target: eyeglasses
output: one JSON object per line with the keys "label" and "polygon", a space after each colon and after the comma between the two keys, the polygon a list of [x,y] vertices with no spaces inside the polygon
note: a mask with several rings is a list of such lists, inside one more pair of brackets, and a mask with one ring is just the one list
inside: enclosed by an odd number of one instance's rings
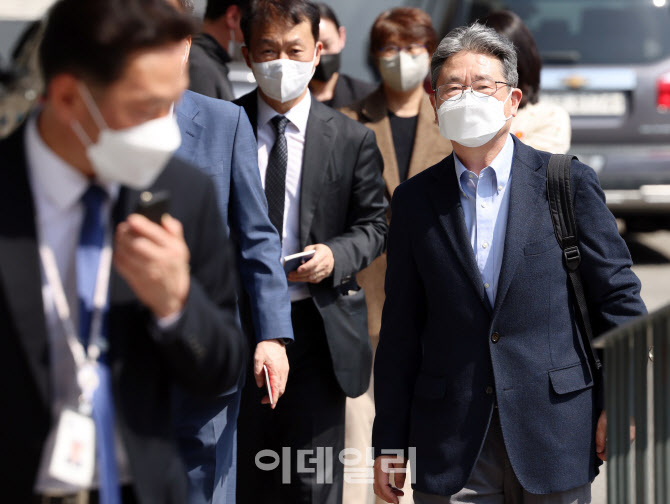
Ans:
{"label": "eyeglasses", "polygon": [[413,43],[403,47],[394,45],[388,45],[383,47],[377,51],[380,57],[385,58],[389,58],[398,55],[400,51],[405,51],[412,55],[418,55],[427,49],[425,44]]}
{"label": "eyeglasses", "polygon": [[467,88],[471,89],[472,94],[478,97],[492,96],[501,88],[505,86],[511,86],[510,84],[502,81],[495,81],[491,79],[479,79],[472,82],[471,85],[464,85],[457,83],[446,83],[433,90],[435,94],[440,100],[445,101],[451,100],[452,101],[460,100],[463,96]]}

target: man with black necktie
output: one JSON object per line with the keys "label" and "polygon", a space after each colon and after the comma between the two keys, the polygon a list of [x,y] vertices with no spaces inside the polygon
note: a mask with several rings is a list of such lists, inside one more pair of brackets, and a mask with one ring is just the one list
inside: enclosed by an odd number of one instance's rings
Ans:
{"label": "man with black necktie", "polygon": [[[4,503],[181,503],[186,501],[186,477],[174,440],[171,395],[176,383],[197,394],[214,396],[238,383],[246,355],[246,345],[236,324],[234,263],[218,210],[214,189],[206,175],[171,157],[181,140],[172,107],[185,89],[185,38],[193,32],[193,21],[160,0],[60,0],[51,11],[40,54],[47,89],[44,103],[19,130],[0,144],[4,170],[0,193],[0,378],[5,385],[0,400],[8,408],[0,421],[0,440],[11,468],[0,476]],[[140,201],[165,192],[171,195],[169,213],[157,217],[159,224],[133,212]]]}
{"label": "man with black necktie", "polygon": [[[312,98],[307,88],[320,56],[318,7],[303,0],[255,0],[242,14],[242,28],[246,45],[242,52],[260,87],[236,102],[244,107],[258,138],[258,163],[268,202],[269,216],[282,238],[282,256],[313,249],[314,257],[288,275],[295,341],[287,346],[290,369],[285,395],[273,411],[257,406],[256,387],[247,387],[243,396],[239,425],[238,502],[337,503],[342,499],[343,465],[337,460],[344,445],[345,398],[361,395],[368,387],[372,356],[368,338],[365,298],[354,276],[383,251],[386,231],[384,188],[381,157],[372,132]],[[284,447],[291,450],[291,458],[273,471],[264,471],[255,460],[259,451],[268,449],[281,454]]]}

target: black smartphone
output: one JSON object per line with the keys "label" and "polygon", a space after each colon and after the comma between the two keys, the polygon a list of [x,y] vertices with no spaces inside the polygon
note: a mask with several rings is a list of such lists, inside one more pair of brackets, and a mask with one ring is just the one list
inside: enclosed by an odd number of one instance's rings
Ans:
{"label": "black smartphone", "polygon": [[134,212],[144,216],[156,224],[160,224],[164,214],[169,212],[170,196],[169,191],[161,191],[157,192],[143,191]]}

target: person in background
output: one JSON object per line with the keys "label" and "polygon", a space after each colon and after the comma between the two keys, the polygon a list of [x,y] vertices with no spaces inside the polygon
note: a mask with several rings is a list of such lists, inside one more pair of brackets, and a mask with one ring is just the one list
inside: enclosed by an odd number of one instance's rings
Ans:
{"label": "person in background", "polygon": [[190,90],[207,96],[231,101],[235,98],[232,85],[228,76],[229,70],[227,64],[232,61],[242,61],[240,49],[243,42],[243,38],[240,28],[241,10],[247,0],[208,0],[203,21],[201,34],[194,36],[189,58]]}
{"label": "person in background", "polygon": [[[2,164],[0,239],[0,378],[4,384],[0,401],[12,409],[0,419],[0,441],[13,467],[0,475],[4,502],[27,503],[101,502],[105,504],[184,503],[187,496],[187,479],[174,439],[171,392],[176,384],[193,394],[214,397],[239,382],[247,350],[236,321],[234,256],[219,215],[215,191],[207,175],[172,156],[182,140],[171,108],[185,90],[185,39],[196,29],[191,18],[178,13],[162,0],[61,0],[52,6],[40,50],[40,64],[46,87],[42,105],[9,137],[0,142]],[[168,210],[157,208],[152,220],[136,213],[139,204],[168,193]]]}
{"label": "person in background", "polygon": [[[237,263],[242,281],[238,295],[242,303],[243,326],[249,334],[250,348],[254,349],[253,374],[255,383],[260,387],[265,385],[264,365],[268,370],[275,406],[285,390],[289,367],[284,344],[293,340],[287,280],[280,263],[281,247],[279,236],[268,217],[267,204],[258,169],[256,142],[251,124],[242,108],[230,102],[209,97],[187,90],[175,107],[176,118],[182,135],[182,143],[176,155],[201,169],[213,179],[217,193],[219,206],[226,232],[233,236],[237,255]],[[236,385],[217,398],[204,398],[181,391],[177,394],[177,436],[189,477],[189,504],[235,503],[237,422],[243,383]],[[192,0],[167,0],[183,13],[193,14]]]}
{"label": "person in background", "polygon": [[[351,107],[341,109],[343,113],[359,121],[374,132],[384,160],[383,176],[386,189],[386,197],[390,202],[397,185],[441,160],[451,153],[451,144],[441,138],[429,97],[424,88],[424,81],[429,72],[430,57],[437,44],[437,36],[429,15],[419,8],[400,7],[384,11],[375,21],[370,32],[370,49],[382,76],[382,83],[376,91]],[[386,270],[386,255],[384,254],[356,276],[365,293],[368,309],[368,330],[373,349],[378,345],[382,308],[384,302],[384,281]],[[374,410],[373,386],[370,386],[366,394],[354,399],[348,399],[346,413],[346,446],[364,451],[370,445]],[[371,486],[345,483],[345,502],[365,502],[366,495],[373,493]]]}
{"label": "person in background", "polygon": [[[591,503],[591,484],[606,457],[605,442],[607,418],[602,406],[602,384],[592,348],[584,342],[575,314],[579,310],[569,285],[569,271],[555,234],[547,194],[547,168],[551,154],[528,147],[508,131],[523,94],[518,85],[516,51],[509,39],[477,23],[452,30],[439,44],[431,61],[431,83],[435,93],[435,111],[441,134],[453,144],[453,154],[398,187],[393,199],[387,254],[386,298],[374,371],[376,416],[373,429],[375,492],[387,502],[396,503],[406,481],[402,470],[408,457],[416,461],[412,485],[415,504],[483,504],[500,503],[526,504]],[[647,313],[628,251],[593,169],[573,159],[570,168],[571,197],[574,205],[584,293],[596,335]],[[389,482],[390,473],[395,473],[395,485]],[[399,456],[383,454],[389,449]]]}
{"label": "person in background", "polygon": [[566,110],[555,104],[539,101],[541,65],[541,60],[537,46],[531,32],[518,15],[510,11],[494,11],[481,21],[512,41],[516,50],[518,61],[519,87],[523,94],[517,115],[513,118],[510,131],[526,144],[536,149],[553,153],[567,153],[570,147],[571,135],[571,128],[570,117]]}
{"label": "person in background", "polygon": [[[245,386],[239,422],[239,456],[237,494],[239,503],[336,504],[341,503],[344,469],[338,458],[344,446],[345,399],[365,393],[370,379],[372,354],[367,333],[365,295],[356,282],[355,274],[370,264],[383,251],[387,229],[381,159],[373,132],[313,98],[307,87],[320,56],[319,11],[311,2],[300,0],[253,0],[241,19],[245,40],[244,56],[260,87],[236,101],[245,108],[258,139],[259,168],[268,200],[269,216],[282,238],[282,255],[313,251],[315,256],[288,274],[295,341],[286,347],[291,369],[285,394],[274,410],[260,409],[256,387]],[[257,462],[260,451],[269,449],[283,458],[281,466],[267,472]]]}
{"label": "person in background", "polygon": [[374,85],[354,78],[348,75],[340,73],[341,55],[346,43],[346,28],[340,25],[339,21],[332,9],[326,3],[315,3],[319,10],[320,15],[319,32],[319,40],[323,45],[320,62],[316,69],[309,86],[312,95],[319,101],[334,108],[340,108],[354,103],[368,95],[375,89]]}
{"label": "person in background", "polygon": [[25,121],[43,93],[43,81],[39,67],[39,49],[44,30],[44,22],[40,19],[27,25],[13,49],[8,67],[0,70],[0,139],[8,136]]}

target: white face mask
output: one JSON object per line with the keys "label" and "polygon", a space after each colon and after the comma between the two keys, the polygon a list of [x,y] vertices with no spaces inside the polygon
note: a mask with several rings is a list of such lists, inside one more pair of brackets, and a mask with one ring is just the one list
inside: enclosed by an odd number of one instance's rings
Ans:
{"label": "white face mask", "polygon": [[305,62],[288,59],[278,59],[260,63],[252,62],[251,68],[258,85],[265,95],[274,100],[284,103],[300,96],[306,89],[315,71],[314,62],[316,55],[316,49],[312,62]]}
{"label": "white face mask", "polygon": [[379,61],[380,74],[385,83],[394,90],[402,92],[414,89],[423,83],[429,69],[429,57],[427,51],[417,55],[413,55],[401,50],[398,54],[390,58],[380,58]]}
{"label": "white face mask", "polygon": [[467,90],[461,98],[454,101],[449,100],[442,103],[437,112],[440,132],[443,137],[467,147],[478,147],[484,145],[494,137],[512,116],[505,117],[504,108],[505,104],[511,95],[511,90],[504,102],[500,101],[493,96],[477,97]]}
{"label": "white face mask", "polygon": [[100,130],[98,141],[94,144],[78,122],[74,120],[71,125],[75,133],[86,148],[87,157],[93,166],[97,179],[103,183],[116,182],[134,189],[141,190],[151,185],[161,173],[169,160],[181,144],[181,137],[176,120],[173,114],[146,122],[139,125],[119,130],[109,129],[87,87],[80,84],[79,90],[90,113]]}

